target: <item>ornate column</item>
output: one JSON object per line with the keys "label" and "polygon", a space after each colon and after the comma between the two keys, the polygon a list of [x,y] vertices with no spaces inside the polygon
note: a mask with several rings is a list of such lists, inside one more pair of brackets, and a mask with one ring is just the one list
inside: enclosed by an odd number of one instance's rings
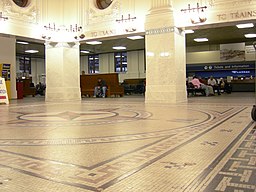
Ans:
{"label": "ornate column", "polygon": [[46,101],[77,101],[81,100],[80,83],[80,62],[79,47],[79,43],[72,43],[60,42],[58,43],[50,42],[45,43],[46,51],[45,50],[46,58],[46,98],[45,96]]}
{"label": "ornate column", "polygon": [[171,7],[172,6],[171,1],[172,0],[151,0],[152,8],[155,9],[159,8],[160,7]]}
{"label": "ornate column", "polygon": [[186,78],[185,71],[186,62],[185,55],[186,57],[185,46],[185,35],[183,31],[175,27],[173,11],[171,4],[171,0],[152,0],[152,7],[149,13],[146,17],[146,21],[145,25],[146,35],[145,39],[146,43],[146,71],[147,69],[146,78],[146,86],[145,103],[174,103],[187,101],[186,86]]}

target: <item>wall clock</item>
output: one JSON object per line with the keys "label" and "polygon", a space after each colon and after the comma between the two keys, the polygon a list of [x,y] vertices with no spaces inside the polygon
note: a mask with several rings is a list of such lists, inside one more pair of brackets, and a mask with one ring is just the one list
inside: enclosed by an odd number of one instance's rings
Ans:
{"label": "wall clock", "polygon": [[99,9],[105,9],[110,6],[113,0],[96,0],[96,4]]}
{"label": "wall clock", "polygon": [[26,7],[28,5],[28,1],[30,0],[13,0],[13,1],[17,6],[22,7]]}

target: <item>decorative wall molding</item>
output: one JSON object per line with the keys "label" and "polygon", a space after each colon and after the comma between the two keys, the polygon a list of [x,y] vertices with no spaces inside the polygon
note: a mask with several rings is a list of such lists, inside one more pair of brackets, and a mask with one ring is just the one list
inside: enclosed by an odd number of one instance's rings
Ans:
{"label": "decorative wall molding", "polygon": [[78,42],[53,42],[47,41],[43,44],[45,44],[46,49],[59,48],[70,48],[79,49],[80,43]]}
{"label": "decorative wall molding", "polygon": [[166,33],[171,33],[175,31],[175,27],[166,27],[162,28],[152,29],[146,30],[146,35],[154,35]]}
{"label": "decorative wall molding", "polygon": [[36,6],[36,2],[35,0],[31,1],[27,7],[22,8],[18,6],[11,0],[2,0],[1,7],[2,5],[3,13],[7,16],[8,16],[10,20],[15,21],[19,21],[23,23],[37,23],[38,21],[38,12],[39,12]]}
{"label": "decorative wall molding", "polygon": [[152,3],[152,8],[156,8],[169,7],[171,8],[172,6],[172,1],[170,0],[153,0],[151,1]]}
{"label": "decorative wall molding", "polygon": [[227,6],[227,4],[230,4],[231,6],[235,6],[235,7],[240,5],[251,4],[255,3],[255,0],[242,0],[244,1],[238,0],[208,0],[208,4],[212,7],[217,6]]}
{"label": "decorative wall molding", "polygon": [[256,10],[255,8],[256,4],[256,0],[242,0],[244,1],[236,0],[206,0],[204,4],[200,3],[199,6],[207,6],[207,8],[204,12],[200,12],[197,16],[193,11],[189,13],[189,12],[183,13],[185,12],[180,11],[180,13],[176,10],[180,10],[185,9],[187,5],[183,3],[177,4],[176,5],[174,13],[175,17],[174,16],[175,22],[175,26],[179,28],[184,27],[188,27],[200,25],[205,24],[213,24],[218,23],[243,21],[256,19]]}
{"label": "decorative wall molding", "polygon": [[117,18],[120,14],[120,3],[119,1],[115,1],[107,8],[103,10],[98,9],[94,3],[92,2],[90,3],[89,14],[89,24],[98,23],[104,21],[113,20],[114,22],[116,17]]}

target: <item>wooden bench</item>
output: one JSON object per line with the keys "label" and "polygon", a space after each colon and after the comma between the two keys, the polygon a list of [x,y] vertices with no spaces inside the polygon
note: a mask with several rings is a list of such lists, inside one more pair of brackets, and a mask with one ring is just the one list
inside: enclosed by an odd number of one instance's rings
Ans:
{"label": "wooden bench", "polygon": [[187,84],[187,94],[189,97],[190,93],[194,96],[195,95],[197,95],[197,93],[201,93],[200,94],[205,96],[206,94],[204,89],[200,88],[195,88],[195,86],[190,82],[188,83]]}
{"label": "wooden bench", "polygon": [[122,84],[122,85],[124,88],[125,95],[126,94],[131,94],[135,93],[136,95],[136,93],[143,94],[145,93],[145,86],[146,78],[135,78],[133,79],[125,79]]}
{"label": "wooden bench", "polygon": [[122,97],[124,94],[124,88],[119,84],[119,80],[118,73],[107,73],[103,74],[90,74],[80,75],[80,80],[81,94],[85,96],[91,97],[94,93],[94,89],[97,84],[98,79],[100,78],[106,81],[107,87],[107,94],[106,92],[107,97],[115,96],[119,96],[118,95]]}

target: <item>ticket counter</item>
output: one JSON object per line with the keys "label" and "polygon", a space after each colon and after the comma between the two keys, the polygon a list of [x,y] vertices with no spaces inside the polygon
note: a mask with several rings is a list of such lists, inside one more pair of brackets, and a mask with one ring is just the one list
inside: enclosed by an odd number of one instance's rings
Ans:
{"label": "ticket counter", "polygon": [[246,79],[240,80],[242,79],[235,79],[237,80],[233,80],[231,81],[232,89],[233,92],[254,92],[255,90],[255,79]]}

